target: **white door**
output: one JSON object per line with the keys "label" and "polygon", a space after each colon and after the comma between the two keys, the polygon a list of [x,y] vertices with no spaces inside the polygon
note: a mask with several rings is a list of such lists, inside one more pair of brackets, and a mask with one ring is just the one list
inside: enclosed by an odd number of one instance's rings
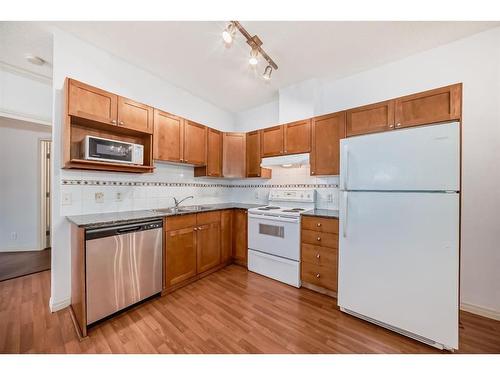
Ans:
{"label": "white door", "polygon": [[460,136],[459,123],[455,123],[427,126],[348,138],[341,140],[341,170],[340,189],[345,190],[386,190],[397,191],[401,190],[418,191],[459,191],[460,155]]}
{"label": "white door", "polygon": [[339,283],[338,300],[339,306],[378,321],[429,339],[452,348],[458,348],[458,296],[459,274],[459,194],[453,193],[372,192],[341,192],[340,203],[339,264]]}

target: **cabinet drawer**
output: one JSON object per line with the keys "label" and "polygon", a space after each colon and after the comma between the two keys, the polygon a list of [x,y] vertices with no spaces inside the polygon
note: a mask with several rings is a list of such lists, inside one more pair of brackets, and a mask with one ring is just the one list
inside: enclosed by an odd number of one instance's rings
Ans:
{"label": "cabinet drawer", "polygon": [[321,265],[329,267],[335,269],[337,268],[337,262],[338,250],[334,248],[331,248],[302,243],[301,250],[301,261],[317,265]]}
{"label": "cabinet drawer", "polygon": [[208,223],[220,222],[221,218],[220,214],[221,215],[220,211],[212,211],[214,212],[210,212],[198,213],[197,215],[196,222],[197,220],[197,225],[210,224]]}
{"label": "cabinet drawer", "polygon": [[314,217],[303,216],[301,225],[302,229],[311,230],[321,232],[333,233],[338,234],[338,230],[339,224],[338,219],[332,218],[328,218]]}
{"label": "cabinet drawer", "polygon": [[166,218],[166,230],[168,231],[180,229],[195,226],[196,224],[196,214],[190,214],[186,215],[182,215],[169,217]]}
{"label": "cabinet drawer", "polygon": [[302,266],[301,277],[302,281],[322,287],[330,290],[337,291],[337,269],[332,267],[328,266],[317,265],[305,262],[302,262]]}
{"label": "cabinet drawer", "polygon": [[332,248],[338,248],[338,234],[320,232],[308,230],[302,230],[302,236],[301,242],[315,245],[324,246]]}

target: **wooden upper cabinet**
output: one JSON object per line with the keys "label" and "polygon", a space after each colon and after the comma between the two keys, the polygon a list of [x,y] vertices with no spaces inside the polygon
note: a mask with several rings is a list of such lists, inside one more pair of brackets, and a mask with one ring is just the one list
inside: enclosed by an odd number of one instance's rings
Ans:
{"label": "wooden upper cabinet", "polygon": [[461,114],[462,84],[461,83],[402,97],[395,100],[395,128],[401,128],[434,123],[453,120],[461,120]]}
{"label": "wooden upper cabinet", "polygon": [[206,165],[207,141],[207,128],[205,126],[189,120],[185,120],[184,125],[184,156],[182,161],[189,164],[198,165]]}
{"label": "wooden upper cabinet", "polygon": [[275,127],[266,128],[261,131],[261,157],[277,156],[282,155],[284,150],[283,133],[283,126],[273,126]]}
{"label": "wooden upper cabinet", "polygon": [[230,178],[244,178],[246,175],[246,133],[224,133],[223,138],[223,176]]}
{"label": "wooden upper cabinet", "polygon": [[68,114],[100,122],[111,124],[117,124],[117,110],[118,96],[109,92],[99,89],[75,80],[69,78],[69,80]]}
{"label": "wooden upper cabinet", "polygon": [[390,100],[382,102],[351,109],[346,112],[346,135],[351,136],[379,132],[390,130],[394,128],[394,100]]}
{"label": "wooden upper cabinet", "polygon": [[312,148],[310,156],[310,175],[338,175],[340,168],[340,140],[345,137],[345,128],[346,114],[345,111],[312,118]]}
{"label": "wooden upper cabinet", "polygon": [[154,111],[152,107],[146,105],[120,96],[118,99],[118,125],[131,129],[151,133],[153,132],[153,115]]}
{"label": "wooden upper cabinet", "polygon": [[283,125],[284,141],[284,154],[308,153],[311,149],[311,121],[312,120],[308,119]]}
{"label": "wooden upper cabinet", "polygon": [[205,224],[197,227],[197,273],[204,272],[219,265],[221,261],[221,252],[220,221],[215,223]]}
{"label": "wooden upper cabinet", "polygon": [[218,177],[222,176],[222,132],[214,129],[208,128],[207,143],[207,165],[206,167],[207,171],[206,175],[213,177]]}
{"label": "wooden upper cabinet", "polygon": [[246,134],[246,177],[261,177],[261,150],[261,134],[259,130],[253,131]]}
{"label": "wooden upper cabinet", "polygon": [[181,162],[183,159],[184,133],[184,119],[180,117],[155,109],[154,112],[154,159],[164,161]]}

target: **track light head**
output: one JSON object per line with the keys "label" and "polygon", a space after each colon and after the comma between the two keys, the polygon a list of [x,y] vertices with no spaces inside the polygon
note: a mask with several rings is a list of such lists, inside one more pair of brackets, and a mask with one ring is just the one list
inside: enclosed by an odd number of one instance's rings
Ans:
{"label": "track light head", "polygon": [[224,42],[227,47],[230,47],[234,39],[236,29],[234,24],[232,23],[233,22],[229,23],[222,33],[222,37]]}
{"label": "track light head", "polygon": [[258,49],[254,48],[253,47],[250,53],[249,64],[252,66],[256,66],[258,63]]}
{"label": "track light head", "polygon": [[269,81],[271,80],[272,67],[269,65],[267,65],[262,76],[264,80]]}

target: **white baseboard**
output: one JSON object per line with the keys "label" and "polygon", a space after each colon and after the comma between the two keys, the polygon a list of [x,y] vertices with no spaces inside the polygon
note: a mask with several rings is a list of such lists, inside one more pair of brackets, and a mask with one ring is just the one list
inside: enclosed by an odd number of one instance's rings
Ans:
{"label": "white baseboard", "polygon": [[7,252],[24,252],[41,251],[46,249],[44,248],[40,249],[26,248],[10,248],[12,249],[6,248],[8,249],[0,249],[0,253]]}
{"label": "white baseboard", "polygon": [[500,321],[500,311],[493,310],[491,309],[476,305],[461,302],[460,309],[464,311],[492,319]]}
{"label": "white baseboard", "polygon": [[68,297],[63,299],[59,301],[53,301],[52,296],[49,301],[49,307],[51,312],[55,312],[64,308],[65,308],[71,304],[71,297]]}

